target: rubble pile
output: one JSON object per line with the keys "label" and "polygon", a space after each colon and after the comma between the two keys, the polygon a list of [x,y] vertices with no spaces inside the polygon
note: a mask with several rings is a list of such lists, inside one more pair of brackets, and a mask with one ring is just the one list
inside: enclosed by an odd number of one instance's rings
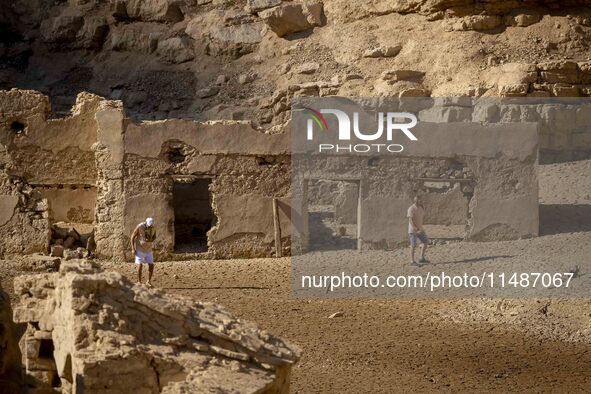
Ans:
{"label": "rubble pile", "polygon": [[94,230],[91,225],[83,226],[84,232],[79,232],[76,227],[70,224],[60,222],[51,225],[51,236],[50,255],[54,257],[62,257],[66,260],[82,258],[92,257],[95,249],[94,234]]}
{"label": "rubble pile", "polygon": [[0,247],[0,256],[7,254],[14,255],[26,254],[46,250],[48,245],[47,233],[49,226],[49,213],[48,200],[42,197],[39,192],[32,187],[23,178],[10,174],[11,166],[7,165],[8,170],[0,174],[0,237],[3,241]]}
{"label": "rubble pile", "polygon": [[575,97],[591,95],[591,61],[579,62],[567,60],[562,60],[535,64],[515,63],[508,63],[492,67],[487,81],[496,86],[496,90],[492,90],[489,95],[498,95],[502,97]]}
{"label": "rubble pile", "polygon": [[73,260],[62,263],[59,272],[22,276],[14,280],[15,293],[21,298],[14,311],[15,322],[28,324],[22,345],[29,388],[40,389],[60,388],[63,392],[108,393],[208,393],[215,392],[252,393],[288,393],[291,367],[299,359],[299,349],[249,323],[238,319],[216,304],[197,302],[132,283],[117,272],[101,272],[91,261]]}

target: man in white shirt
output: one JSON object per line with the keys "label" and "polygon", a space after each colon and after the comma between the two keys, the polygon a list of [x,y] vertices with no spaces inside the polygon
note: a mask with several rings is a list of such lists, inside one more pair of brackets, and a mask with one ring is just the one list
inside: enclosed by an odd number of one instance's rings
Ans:
{"label": "man in white shirt", "polygon": [[148,264],[148,279],[146,283],[147,287],[152,287],[151,281],[154,268],[153,245],[156,238],[156,232],[154,226],[154,220],[149,216],[145,221],[139,224],[134,230],[131,237],[131,245],[135,258],[135,264],[137,265],[138,283],[141,283],[142,279],[142,264]]}
{"label": "man in white shirt", "polygon": [[[427,264],[430,262],[425,258],[425,254],[429,240],[423,226],[425,210],[421,200],[418,196],[415,196],[413,205],[408,208],[407,215],[409,220],[408,229],[410,245],[411,266],[419,266],[422,264]],[[415,249],[419,239],[421,242],[421,257],[418,264],[415,260]]]}

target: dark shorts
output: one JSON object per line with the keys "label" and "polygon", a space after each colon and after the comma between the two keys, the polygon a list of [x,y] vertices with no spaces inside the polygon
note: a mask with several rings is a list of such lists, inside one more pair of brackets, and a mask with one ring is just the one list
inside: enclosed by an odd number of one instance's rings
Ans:
{"label": "dark shorts", "polygon": [[422,233],[409,233],[409,237],[410,245],[414,247],[415,246],[417,245],[419,239],[423,244],[427,244],[429,243],[429,239],[426,233],[424,232],[420,232]]}

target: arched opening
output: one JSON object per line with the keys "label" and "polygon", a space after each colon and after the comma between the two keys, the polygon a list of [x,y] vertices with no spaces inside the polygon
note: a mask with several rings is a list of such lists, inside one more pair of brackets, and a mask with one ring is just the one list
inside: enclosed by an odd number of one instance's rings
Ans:
{"label": "arched opening", "polygon": [[10,126],[11,130],[17,134],[20,134],[25,130],[26,126],[25,124],[19,121],[13,121]]}

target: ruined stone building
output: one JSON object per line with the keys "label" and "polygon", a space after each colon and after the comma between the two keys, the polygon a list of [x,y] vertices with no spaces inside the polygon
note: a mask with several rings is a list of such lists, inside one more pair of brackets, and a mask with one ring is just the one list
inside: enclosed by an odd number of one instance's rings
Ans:
{"label": "ruined stone building", "polygon": [[97,96],[85,93],[80,94],[70,117],[50,120],[49,99],[38,92],[13,90],[0,92],[0,143],[2,148],[0,178],[0,255],[49,252],[51,243],[67,251],[95,243],[98,257],[124,258],[129,250],[129,237],[134,227],[148,216],[155,218],[158,237],[156,249],[160,258],[170,257],[172,253],[206,253],[210,257],[266,256],[273,250],[273,198],[279,199],[281,224],[285,229],[284,241],[288,248],[289,238],[286,204],[281,203],[288,196],[290,179],[288,134],[266,134],[255,130],[246,122],[198,122],[177,120],[136,123],[126,118],[120,102],[104,100]]}
{"label": "ruined stone building", "polygon": [[[315,156],[302,161],[298,155],[293,157],[290,130],[302,130],[297,118],[280,128],[264,131],[242,121],[198,121],[177,119],[138,122],[127,117],[120,103],[82,92],[68,117],[52,118],[47,97],[34,91],[13,90],[0,92],[0,254],[53,253],[75,259],[94,249],[99,258],[129,259],[129,237],[134,227],[148,216],[155,217],[157,233],[156,251],[159,259],[203,257],[217,258],[275,256],[275,228],[279,226],[282,252],[291,253],[292,236],[309,238],[308,220],[313,214],[308,206],[327,204],[343,226],[353,226],[351,231],[337,227],[332,232],[353,234],[355,248],[385,248],[405,241],[405,207],[416,193],[422,194],[430,208],[427,219],[431,224],[460,227],[459,239],[496,240],[537,236],[539,228],[536,168],[540,140],[552,132],[554,139],[566,129],[573,135],[586,132],[591,107],[586,101],[572,102],[491,100],[466,98],[424,99],[427,105],[416,112],[420,121],[415,130],[421,141],[398,154],[375,157],[369,154]],[[319,192],[329,181],[345,184]],[[352,105],[342,98],[338,105]]]}
{"label": "ruined stone building", "polygon": [[[386,108],[398,105],[414,106],[420,122],[411,131],[419,140],[405,142],[404,150],[398,153],[390,153],[385,150],[370,149],[370,142],[387,146],[388,140],[365,141],[352,136],[348,141],[335,140],[335,132],[318,132],[311,141],[300,137],[306,128],[306,111],[294,110],[292,163],[293,169],[292,198],[294,229],[292,244],[297,250],[336,249],[331,243],[341,241],[328,233],[322,240],[323,228],[313,220],[322,215],[322,205],[334,205],[333,218],[340,236],[353,235],[354,241],[341,247],[345,249],[383,249],[395,247],[407,242],[407,224],[406,211],[415,195],[420,195],[427,209],[426,224],[444,226],[445,238],[453,237],[474,241],[509,240],[537,236],[539,231],[537,164],[538,158],[538,124],[522,116],[529,110],[536,109],[538,105],[520,105],[484,100],[474,105],[469,97],[443,99],[393,100]],[[344,98],[330,98],[323,101],[324,108],[338,108],[348,114],[360,111],[361,107],[355,100]],[[327,130],[338,130],[340,126],[335,117],[326,116]],[[505,122],[495,121],[490,109],[497,109],[501,118],[510,114],[512,118]],[[340,143],[341,153],[333,149],[318,151],[321,144],[331,147]],[[363,125],[359,129],[375,131],[375,123],[372,119],[369,126]],[[348,146],[360,147],[358,151],[348,152]],[[315,101],[306,99],[302,105],[313,105]],[[400,143],[401,136],[393,136]],[[374,116],[374,107],[368,117]]]}
{"label": "ruined stone building", "polygon": [[[54,250],[54,254],[77,258],[93,248],[100,257],[125,258],[130,231],[147,215],[156,216],[159,259],[206,252],[209,257],[273,256],[273,199],[277,199],[283,249],[290,251],[290,165],[288,127],[293,97],[409,97],[513,97],[542,99],[591,96],[590,25],[586,1],[531,0],[526,5],[513,1],[430,0],[353,2],[345,0],[249,1],[117,1],[10,1],[0,12],[0,89],[35,89],[52,98],[28,90],[0,92],[0,255]],[[520,110],[481,109],[457,102],[421,119],[433,122],[537,122],[539,163],[591,158],[591,138],[588,111]],[[454,159],[450,149],[440,158],[426,156],[431,162],[422,174],[405,174],[405,178],[429,178],[429,197],[439,224],[462,225],[472,221],[469,206],[480,206],[467,190],[475,186],[474,197],[482,194],[482,183],[432,181],[462,171],[468,180],[486,173],[470,166],[470,158]],[[338,213],[349,217],[340,224],[353,226],[357,196],[355,182],[340,187]],[[534,230],[508,229],[495,237],[535,235]],[[473,239],[484,238],[477,227],[463,235]],[[313,199],[315,185],[331,179],[311,179],[310,195]],[[407,199],[410,191],[399,192],[396,198]],[[380,234],[367,242],[382,244]]]}

